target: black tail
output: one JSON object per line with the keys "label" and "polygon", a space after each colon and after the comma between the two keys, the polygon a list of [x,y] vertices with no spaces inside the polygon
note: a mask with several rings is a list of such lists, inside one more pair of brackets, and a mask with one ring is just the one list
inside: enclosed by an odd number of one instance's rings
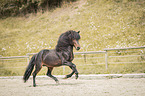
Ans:
{"label": "black tail", "polygon": [[29,78],[34,68],[35,62],[35,56],[37,55],[33,55],[33,56],[30,61],[28,66],[23,77],[24,82],[26,82]]}

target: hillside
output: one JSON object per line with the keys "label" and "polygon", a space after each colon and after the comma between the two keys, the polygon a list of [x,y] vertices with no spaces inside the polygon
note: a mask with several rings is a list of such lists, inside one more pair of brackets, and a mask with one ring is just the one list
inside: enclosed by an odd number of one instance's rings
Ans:
{"label": "hillside", "polygon": [[68,30],[72,30],[81,31],[81,38],[80,42],[81,46],[81,51],[97,51],[102,50],[105,48],[118,48],[122,47],[145,46],[145,29],[144,27],[145,23],[144,4],[145,4],[144,0],[88,0],[80,0],[73,3],[65,4],[60,8],[55,9],[44,13],[39,12],[35,15],[36,14],[29,14],[24,17],[11,17],[4,19],[0,19],[0,55],[5,56],[27,55],[25,53],[34,53],[39,51],[43,49],[51,49],[55,48],[59,35],[64,32]]}

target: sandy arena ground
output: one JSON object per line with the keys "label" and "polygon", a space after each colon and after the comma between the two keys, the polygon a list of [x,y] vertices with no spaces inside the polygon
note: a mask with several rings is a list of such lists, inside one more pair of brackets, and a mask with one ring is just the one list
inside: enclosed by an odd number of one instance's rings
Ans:
{"label": "sandy arena ground", "polygon": [[32,87],[32,79],[29,79],[27,83],[23,83],[23,80],[20,78],[0,78],[0,96],[145,96],[145,78],[130,78],[132,79],[127,78],[123,78],[107,79],[91,79],[93,80],[85,79],[80,79],[76,80],[72,78],[73,79],[66,79],[66,80],[59,78],[59,80],[60,84],[56,84],[52,79],[41,78],[37,78],[36,81],[38,86],[36,87]]}

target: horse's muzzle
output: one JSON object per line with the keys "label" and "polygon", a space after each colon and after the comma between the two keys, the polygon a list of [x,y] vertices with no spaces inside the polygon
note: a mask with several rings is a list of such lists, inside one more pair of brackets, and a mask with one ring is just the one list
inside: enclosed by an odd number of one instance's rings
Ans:
{"label": "horse's muzzle", "polygon": [[73,40],[74,46],[76,50],[79,50],[80,49],[80,45],[78,40]]}

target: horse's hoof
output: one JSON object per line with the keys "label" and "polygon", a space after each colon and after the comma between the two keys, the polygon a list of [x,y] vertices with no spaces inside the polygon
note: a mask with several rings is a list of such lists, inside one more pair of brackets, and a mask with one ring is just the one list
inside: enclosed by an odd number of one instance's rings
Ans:
{"label": "horse's hoof", "polygon": [[67,79],[67,77],[62,78],[65,79]]}
{"label": "horse's hoof", "polygon": [[63,79],[68,79],[70,77],[66,75]]}
{"label": "horse's hoof", "polygon": [[36,83],[35,85],[32,86],[35,87],[36,87]]}
{"label": "horse's hoof", "polygon": [[75,79],[78,79],[79,76],[77,75],[76,74]]}

